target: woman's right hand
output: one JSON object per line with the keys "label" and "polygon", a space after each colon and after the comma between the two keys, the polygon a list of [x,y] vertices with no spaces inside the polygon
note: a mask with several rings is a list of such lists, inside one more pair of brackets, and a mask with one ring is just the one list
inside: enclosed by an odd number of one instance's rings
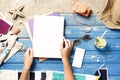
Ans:
{"label": "woman's right hand", "polygon": [[66,39],[63,39],[62,43],[61,44],[61,48],[60,49],[63,62],[64,61],[69,60],[70,53],[72,49],[73,45],[73,44],[70,40]]}

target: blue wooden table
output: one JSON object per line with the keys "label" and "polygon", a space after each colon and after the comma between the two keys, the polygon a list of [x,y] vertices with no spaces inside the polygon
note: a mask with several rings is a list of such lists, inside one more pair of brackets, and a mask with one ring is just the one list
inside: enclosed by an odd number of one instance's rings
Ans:
{"label": "blue wooden table", "polygon": [[[74,73],[88,74],[92,74],[93,75],[98,68],[103,65],[104,65],[105,68],[108,68],[109,74],[109,76],[110,80],[120,80],[120,41],[120,31],[116,30],[111,30],[107,28],[106,27],[103,23],[98,16],[92,15],[91,14],[90,18],[85,18],[81,16],[77,15],[75,15],[76,20],[82,23],[88,24],[94,29],[89,33],[85,33],[82,27],[85,27],[85,25],[82,25],[82,26],[76,22],[75,21],[73,17],[73,14],[60,14],[60,16],[64,16],[65,18],[65,36],[66,38],[71,40],[72,41],[85,35],[85,34],[89,34],[91,38],[91,40],[87,41],[80,41],[82,42],[78,44],[73,47],[73,50],[70,59],[72,65],[73,57],[75,52],[75,48],[77,47],[80,48],[84,48],[86,51],[84,58],[82,67],[81,69],[73,67],[72,68]],[[23,43],[23,44],[25,51],[20,50],[20,51],[15,54],[9,61],[5,63],[1,66],[0,65],[0,70],[6,69],[7,70],[22,70],[23,66],[23,56],[28,47],[32,47],[32,44],[30,39],[27,33],[25,28],[23,28],[20,35],[18,35],[19,37],[18,41]],[[50,70],[59,71],[63,71],[63,65],[61,60],[59,59],[49,59],[41,63],[37,60],[39,59],[34,59],[34,61],[31,70],[37,71],[41,70],[43,71]],[[107,31],[107,32],[105,36],[106,39],[108,44],[107,43],[107,48],[104,50],[99,50],[94,47],[93,41],[94,37],[99,36],[105,31],[106,29]],[[96,60],[99,58],[99,61]]]}

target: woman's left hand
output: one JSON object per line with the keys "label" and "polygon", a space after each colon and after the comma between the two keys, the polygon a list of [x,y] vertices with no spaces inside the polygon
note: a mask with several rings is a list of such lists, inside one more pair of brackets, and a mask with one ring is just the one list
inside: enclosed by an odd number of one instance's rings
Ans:
{"label": "woman's left hand", "polygon": [[33,60],[33,50],[30,48],[28,48],[28,49],[24,56],[24,69],[25,69],[29,70],[32,64]]}

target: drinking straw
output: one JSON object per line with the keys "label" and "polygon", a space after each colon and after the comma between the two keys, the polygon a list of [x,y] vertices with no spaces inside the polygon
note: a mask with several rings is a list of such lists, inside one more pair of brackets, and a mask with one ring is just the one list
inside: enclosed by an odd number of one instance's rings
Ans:
{"label": "drinking straw", "polygon": [[107,31],[106,29],[103,34],[102,33],[101,38],[103,38]]}

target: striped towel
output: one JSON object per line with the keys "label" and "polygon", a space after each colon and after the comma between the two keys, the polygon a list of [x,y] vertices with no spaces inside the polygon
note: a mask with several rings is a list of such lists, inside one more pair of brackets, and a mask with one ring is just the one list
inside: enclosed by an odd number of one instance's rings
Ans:
{"label": "striped towel", "polygon": [[[46,72],[42,71],[30,71],[28,76],[28,80],[64,80],[64,73],[63,72],[53,71],[44,71]],[[19,80],[21,73],[21,71],[17,71],[7,70],[0,70],[0,80]],[[98,80],[99,78],[100,77],[92,75],[84,74],[74,74],[75,78],[75,80]]]}

